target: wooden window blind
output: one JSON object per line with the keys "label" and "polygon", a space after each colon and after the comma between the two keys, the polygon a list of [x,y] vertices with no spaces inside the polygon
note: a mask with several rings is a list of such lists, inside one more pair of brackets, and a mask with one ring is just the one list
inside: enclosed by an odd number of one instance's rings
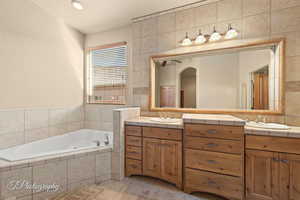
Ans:
{"label": "wooden window blind", "polygon": [[87,94],[88,100],[87,98],[88,103],[113,104],[126,104],[126,94],[128,71],[127,46],[125,42],[121,42],[123,43],[119,43],[92,48],[88,49],[88,60],[87,64],[88,68],[87,78],[88,82],[87,86],[88,96]]}

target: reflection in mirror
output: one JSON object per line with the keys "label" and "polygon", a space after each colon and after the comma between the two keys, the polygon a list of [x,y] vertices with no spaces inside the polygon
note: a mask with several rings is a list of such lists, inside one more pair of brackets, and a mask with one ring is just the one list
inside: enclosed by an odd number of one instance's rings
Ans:
{"label": "reflection in mirror", "polygon": [[258,110],[277,110],[279,102],[279,87],[280,83],[279,78],[279,59],[278,46],[274,45],[269,46],[234,49],[205,53],[189,54],[183,54],[177,56],[154,58],[155,68],[155,107],[169,108],[221,109]]}

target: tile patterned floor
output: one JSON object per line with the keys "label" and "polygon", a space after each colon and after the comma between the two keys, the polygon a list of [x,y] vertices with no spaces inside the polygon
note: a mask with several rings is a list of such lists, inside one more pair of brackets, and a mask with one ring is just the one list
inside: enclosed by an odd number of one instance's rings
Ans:
{"label": "tile patterned floor", "polygon": [[122,182],[114,181],[109,181],[96,185],[86,186],[73,191],[68,193],[62,194],[52,200],[224,200],[223,198],[213,197],[209,195],[203,194],[188,195],[178,190],[173,186],[164,182],[149,178],[141,177],[132,177],[130,178],[125,178]]}

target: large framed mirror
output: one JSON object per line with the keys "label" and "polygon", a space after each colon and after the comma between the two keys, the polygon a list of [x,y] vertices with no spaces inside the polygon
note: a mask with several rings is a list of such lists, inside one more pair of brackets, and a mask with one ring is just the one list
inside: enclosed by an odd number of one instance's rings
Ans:
{"label": "large framed mirror", "polygon": [[150,111],[173,112],[208,113],[243,113],[282,114],[284,111],[284,66],[285,42],[284,38],[277,38],[266,40],[235,40],[209,44],[201,46],[182,47],[174,50],[150,57],[150,76],[151,84],[150,107]]}

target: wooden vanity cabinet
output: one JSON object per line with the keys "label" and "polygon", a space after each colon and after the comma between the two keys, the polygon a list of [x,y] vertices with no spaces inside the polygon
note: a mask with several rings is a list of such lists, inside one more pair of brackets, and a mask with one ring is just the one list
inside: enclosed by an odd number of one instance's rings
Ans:
{"label": "wooden vanity cabinet", "polygon": [[229,199],[239,200],[244,199],[244,136],[243,138],[244,130],[242,126],[208,125],[210,124],[190,124],[186,123],[184,129],[184,191],[188,193],[197,192],[206,192],[219,195]]}
{"label": "wooden vanity cabinet", "polygon": [[296,200],[300,199],[300,152],[299,148],[300,144],[300,139],[264,136],[246,135],[246,200]]}
{"label": "wooden vanity cabinet", "polygon": [[[178,188],[182,189],[182,130],[180,129],[163,128],[149,127],[140,127],[141,134],[136,134],[137,131],[135,131],[135,135],[131,134],[130,130],[134,129],[133,126],[126,126],[126,153],[125,151],[126,159],[126,163],[125,168],[126,172],[126,176],[135,175],[142,175],[149,176],[165,180],[176,185]],[[136,160],[142,165],[137,165],[138,170],[132,170],[132,166],[131,164],[132,160]],[[138,152],[142,152],[141,157],[138,153],[134,154],[130,154],[133,149]],[[129,148],[131,151],[128,151]]]}

